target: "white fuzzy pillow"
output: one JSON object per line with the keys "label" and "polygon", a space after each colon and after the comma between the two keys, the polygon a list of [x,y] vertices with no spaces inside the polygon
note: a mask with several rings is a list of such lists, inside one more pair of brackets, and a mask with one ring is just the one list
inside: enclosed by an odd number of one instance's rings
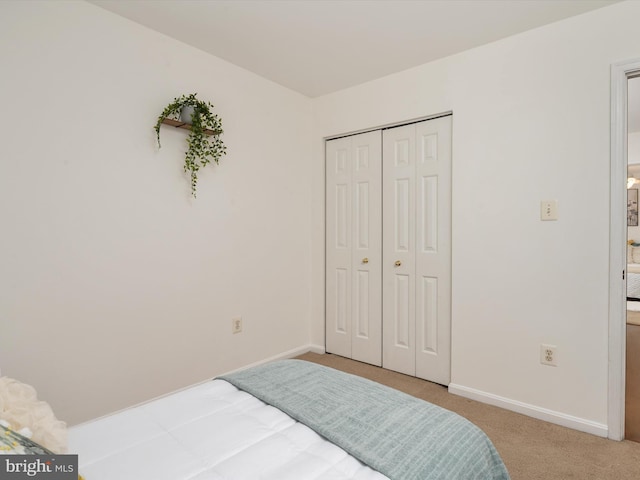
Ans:
{"label": "white fuzzy pillow", "polygon": [[46,402],[38,400],[35,389],[31,386],[7,377],[0,377],[0,420],[4,420],[9,423],[11,430],[20,431],[26,428],[32,433],[30,439],[55,453],[67,453],[67,428],[64,422],[57,420],[51,408]]}

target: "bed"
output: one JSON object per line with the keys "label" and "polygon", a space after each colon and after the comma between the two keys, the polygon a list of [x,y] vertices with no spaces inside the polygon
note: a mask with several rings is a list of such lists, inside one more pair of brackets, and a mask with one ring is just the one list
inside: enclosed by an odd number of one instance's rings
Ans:
{"label": "bed", "polygon": [[640,264],[634,263],[628,263],[627,266],[627,299],[630,301],[640,301]]}
{"label": "bed", "polygon": [[629,239],[627,243],[627,301],[640,301],[640,244],[635,242],[633,239]]}
{"label": "bed", "polygon": [[131,409],[71,428],[69,432],[69,452],[79,454],[79,472],[88,480],[182,480],[271,479],[275,480],[338,479],[374,480],[443,479],[510,479],[507,470],[490,440],[480,429],[455,413],[377,383],[323,366],[300,360],[281,360],[225,376]]}
{"label": "bed", "polygon": [[640,325],[640,264],[630,263],[627,266],[627,309],[626,320],[627,324]]}

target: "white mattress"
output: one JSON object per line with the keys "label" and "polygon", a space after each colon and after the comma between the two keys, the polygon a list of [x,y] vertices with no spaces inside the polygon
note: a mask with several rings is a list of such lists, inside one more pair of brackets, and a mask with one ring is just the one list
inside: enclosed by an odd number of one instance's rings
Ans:
{"label": "white mattress", "polygon": [[186,480],[257,479],[273,480],[340,479],[379,480],[388,478],[364,465],[341,449],[283,413],[222,380],[215,380],[129,410],[69,429],[69,453],[78,453],[80,473],[88,480]]}

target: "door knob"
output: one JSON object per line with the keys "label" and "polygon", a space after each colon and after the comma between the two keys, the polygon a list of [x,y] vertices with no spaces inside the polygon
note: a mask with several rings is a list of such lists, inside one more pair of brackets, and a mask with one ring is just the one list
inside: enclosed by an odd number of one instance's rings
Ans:
{"label": "door knob", "polygon": [[400,260],[398,260],[395,262],[395,266],[398,267],[402,265],[400,264],[402,264]]}
{"label": "door knob", "polygon": [[368,264],[369,261],[368,258],[367,259],[366,257],[362,259],[362,263],[364,264]]}

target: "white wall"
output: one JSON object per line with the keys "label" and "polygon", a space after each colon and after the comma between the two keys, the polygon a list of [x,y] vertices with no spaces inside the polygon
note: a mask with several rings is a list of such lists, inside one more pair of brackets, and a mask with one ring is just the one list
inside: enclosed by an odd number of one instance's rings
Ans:
{"label": "white wall", "polygon": [[[324,166],[322,137],[450,110],[454,111],[453,150],[453,337],[452,380],[456,385],[602,427],[606,422],[607,379],[609,146],[609,69],[612,62],[640,57],[640,1],[618,4],[312,101],[229,64],[90,5],[77,2],[1,2],[0,7],[0,96],[2,100],[0,159],[0,361],[3,373],[34,385],[60,418],[73,424],[300,346],[324,343]],[[162,130],[163,149],[156,150],[152,127],[162,108],[176,95],[193,92],[214,103],[224,120],[229,153],[220,165],[201,172],[198,200],[190,200],[188,184],[181,171],[184,132]],[[540,366],[537,359],[542,341],[558,345],[558,368]],[[539,222],[539,200],[557,198],[560,218],[557,222]],[[245,332],[231,336],[230,318],[242,314]]]}
{"label": "white wall", "polygon": [[[504,401],[512,406],[573,422],[586,430],[605,435],[607,418],[609,165],[610,64],[640,56],[640,2],[624,2],[315,100],[315,173],[314,238],[322,239],[323,192],[322,179],[323,155],[321,137],[453,110],[453,182],[452,381],[459,391]],[[558,199],[559,221],[540,222],[538,205],[542,199]],[[539,361],[540,343],[557,344],[559,367],[542,366]],[[313,341],[321,344],[324,324],[318,312],[324,299],[315,289]],[[314,244],[314,283],[321,285],[322,246],[319,241]]]}
{"label": "white wall", "polygon": [[628,135],[628,163],[635,165],[640,164],[640,132],[630,132]]}
{"label": "white wall", "polygon": [[[0,97],[2,101],[0,159],[0,362],[4,374],[36,386],[40,398],[51,403],[57,416],[73,424],[162,394],[241,366],[309,344],[310,281],[310,166],[311,100],[218,59],[83,2],[0,2]],[[162,150],[156,147],[153,126],[163,107],[178,95],[193,92],[214,103],[224,122],[227,153],[219,166],[205,168],[200,175],[197,200],[190,199],[189,184],[182,171],[185,132],[162,128]],[[241,335],[231,335],[231,317],[242,314],[245,328]]]}

